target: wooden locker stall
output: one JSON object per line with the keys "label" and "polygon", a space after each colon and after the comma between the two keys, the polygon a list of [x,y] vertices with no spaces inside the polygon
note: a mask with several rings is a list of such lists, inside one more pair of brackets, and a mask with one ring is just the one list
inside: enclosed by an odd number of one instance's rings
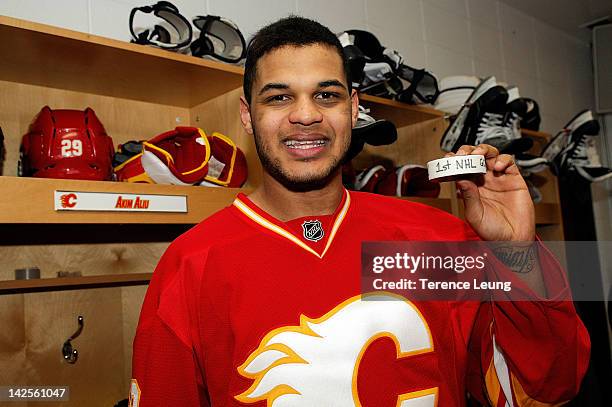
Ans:
{"label": "wooden locker stall", "polygon": [[[71,390],[70,402],[44,404],[50,406],[112,406],[127,395],[131,369],[132,342],[147,283],[158,260],[170,241],[188,228],[230,203],[239,191],[248,192],[261,181],[261,170],[253,140],[242,129],[239,118],[238,102],[241,94],[242,68],[147,47],[0,16],[0,37],[11,39],[0,44],[0,124],[5,132],[7,152],[0,178],[0,265],[0,322],[4,328],[0,332],[0,385],[69,385]],[[248,183],[241,189],[169,186],[16,177],[20,141],[32,119],[45,104],[53,108],[93,108],[116,144],[132,140],[147,139],[181,125],[198,126],[208,133],[216,131],[232,138],[246,155],[249,173]],[[391,146],[368,147],[355,160],[355,167],[363,168],[380,159],[387,159],[395,165],[410,163],[425,165],[428,160],[442,157],[438,142],[448,123],[443,113],[427,107],[412,106],[363,94],[362,101],[375,117],[390,119],[398,128],[398,142]],[[188,213],[59,212],[53,209],[54,190],[64,190],[187,196]],[[547,239],[562,239],[556,185],[551,175],[543,188],[546,200],[537,206],[539,230]],[[439,199],[411,198],[461,216],[461,208],[451,184],[444,184]],[[83,333],[72,343],[79,352],[78,363],[68,364],[62,359],[61,345],[76,330],[78,314],[85,318]],[[14,269],[37,265],[41,270],[41,280],[14,280]],[[81,276],[57,278],[57,271],[79,271]]]}

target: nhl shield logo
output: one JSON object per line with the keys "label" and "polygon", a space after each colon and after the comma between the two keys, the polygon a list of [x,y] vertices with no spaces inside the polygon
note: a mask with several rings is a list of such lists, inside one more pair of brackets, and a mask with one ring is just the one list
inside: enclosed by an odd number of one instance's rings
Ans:
{"label": "nhl shield logo", "polygon": [[306,221],[302,224],[304,238],[310,241],[317,242],[324,237],[324,231],[321,222],[318,220],[312,220]]}

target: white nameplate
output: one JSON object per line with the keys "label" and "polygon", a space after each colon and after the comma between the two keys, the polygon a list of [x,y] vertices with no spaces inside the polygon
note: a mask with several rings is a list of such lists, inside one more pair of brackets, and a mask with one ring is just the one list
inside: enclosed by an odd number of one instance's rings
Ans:
{"label": "white nameplate", "polygon": [[137,194],[90,192],[66,191],[60,191],[56,190],[54,193],[54,209],[57,211],[109,211],[132,212],[162,212],[187,213],[187,201],[186,196],[172,195],[159,195]]}
{"label": "white nameplate", "polygon": [[483,155],[456,155],[427,162],[429,180],[436,180],[440,182],[448,181],[458,179],[465,175],[472,174],[486,174],[487,170],[485,159]]}

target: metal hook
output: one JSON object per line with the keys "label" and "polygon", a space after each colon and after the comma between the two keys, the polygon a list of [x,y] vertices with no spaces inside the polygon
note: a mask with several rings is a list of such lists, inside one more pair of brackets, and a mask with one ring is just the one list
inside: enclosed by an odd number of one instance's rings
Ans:
{"label": "metal hook", "polygon": [[71,341],[78,337],[81,333],[83,329],[84,323],[84,318],[79,315],[77,321],[79,326],[76,332],[70,336],[70,338],[65,341],[62,348],[62,353],[65,359],[68,363],[73,364],[77,362],[78,356],[78,351],[72,347]]}

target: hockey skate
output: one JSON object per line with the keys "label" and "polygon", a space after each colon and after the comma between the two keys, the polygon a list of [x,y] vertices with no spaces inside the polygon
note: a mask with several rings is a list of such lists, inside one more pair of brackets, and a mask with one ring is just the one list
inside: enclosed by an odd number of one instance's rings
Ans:
{"label": "hockey skate", "polygon": [[602,166],[597,151],[595,138],[599,133],[600,128],[599,123],[593,116],[591,110],[584,110],[572,118],[567,124],[547,145],[543,151],[542,156],[548,159],[552,170],[555,175],[563,175],[572,170],[577,171],[582,177],[591,182],[599,182],[612,177],[612,170]]}
{"label": "hockey skate", "polygon": [[488,109],[481,121],[478,128],[475,145],[484,143],[489,144],[497,148],[501,153],[510,154],[522,153],[528,150],[532,147],[533,143],[531,139],[522,137],[520,123],[521,119],[525,113],[527,108],[526,104],[520,97],[518,88],[515,86],[507,89],[508,99],[504,108],[502,111],[493,111],[494,107]]}
{"label": "hockey skate", "polygon": [[456,152],[460,146],[466,144],[475,146],[479,125],[483,119],[485,128],[481,130],[481,137],[485,136],[486,128],[491,128],[495,125],[501,125],[503,114],[497,124],[497,117],[493,117],[490,113],[502,113],[507,100],[507,92],[502,86],[498,86],[494,77],[491,76],[483,80],[472,93],[464,105],[459,111],[455,120],[448,128],[444,134],[440,143],[442,150]]}

